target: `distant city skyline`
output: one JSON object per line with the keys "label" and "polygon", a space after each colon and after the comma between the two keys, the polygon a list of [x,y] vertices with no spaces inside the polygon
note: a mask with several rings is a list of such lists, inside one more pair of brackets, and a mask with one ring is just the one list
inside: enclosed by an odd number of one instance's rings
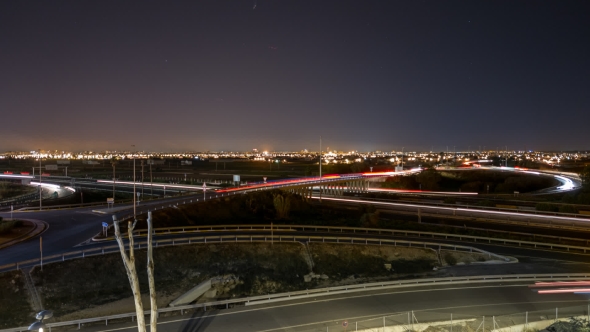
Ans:
{"label": "distant city skyline", "polygon": [[323,145],[339,150],[384,150],[445,151],[447,146],[463,150],[471,146],[518,150],[573,150],[590,148],[590,46],[589,1],[534,2],[520,1],[490,2],[466,1],[445,1],[259,0],[254,9],[251,2],[229,0],[156,2],[122,1],[0,1],[0,107],[1,113],[0,150],[56,149],[75,150],[126,150],[132,145],[144,151],[268,150],[277,151],[318,150],[319,135],[324,138]]}

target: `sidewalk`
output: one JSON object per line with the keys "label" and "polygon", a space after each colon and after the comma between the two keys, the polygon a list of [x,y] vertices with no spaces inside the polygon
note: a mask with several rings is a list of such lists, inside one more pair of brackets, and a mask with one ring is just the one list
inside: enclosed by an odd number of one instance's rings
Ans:
{"label": "sidewalk", "polygon": [[18,219],[23,221],[24,225],[21,227],[15,227],[12,232],[8,234],[4,234],[0,235],[0,249],[2,249],[27,240],[40,234],[44,232],[49,226],[46,222],[40,220],[32,219]]}

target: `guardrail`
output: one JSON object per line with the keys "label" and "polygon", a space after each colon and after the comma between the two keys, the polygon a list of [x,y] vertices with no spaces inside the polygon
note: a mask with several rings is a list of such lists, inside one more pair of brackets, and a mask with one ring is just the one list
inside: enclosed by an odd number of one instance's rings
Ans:
{"label": "guardrail", "polygon": [[[290,292],[256,296],[234,299],[158,309],[158,315],[166,313],[178,313],[182,315],[188,311],[201,309],[205,311],[209,308],[213,307],[217,308],[241,305],[247,306],[275,302],[302,299],[310,297],[327,296],[367,291],[374,291],[388,289],[418,287],[438,285],[456,285],[476,283],[519,282],[557,280],[590,280],[590,273],[579,273],[575,274],[541,274],[495,275],[437,278],[431,278],[378,282],[321,288]],[[44,323],[49,329],[58,327],[77,326],[79,330],[84,324],[104,322],[106,326],[110,321],[128,318],[133,322],[136,318],[136,312],[122,314],[53,323]],[[22,332],[27,331],[28,327],[19,327],[0,330],[0,332]],[[149,316],[151,311],[144,311],[144,315]]]}
{"label": "guardrail", "polygon": [[[344,233],[344,231],[355,233],[373,234],[395,236],[406,236],[427,237],[433,240],[439,239],[461,241],[469,241],[477,243],[497,244],[548,250],[557,250],[565,252],[586,254],[590,252],[590,247],[576,246],[538,242],[493,238],[465,235],[415,231],[345,227],[297,225],[273,225],[272,231],[288,231],[325,230],[329,232],[337,232]],[[374,244],[378,241],[385,242],[394,240],[394,244],[403,243],[403,240],[375,239],[356,237],[288,236],[278,235],[273,237],[263,235],[251,236],[243,235],[229,236],[206,236],[187,238],[155,240],[153,246],[173,245],[180,244],[184,241],[188,244],[199,243],[199,238],[203,243],[207,243],[207,239],[217,239],[221,242],[225,239],[241,239],[246,238],[266,241],[271,239],[296,238],[300,240],[322,238],[331,240],[336,239],[341,239],[359,244],[364,240],[368,244]],[[112,245],[89,249],[73,251],[44,257],[42,262],[40,258],[17,262],[0,266],[0,272],[8,271],[30,266],[64,260],[114,252],[118,251],[118,245]],[[271,231],[271,227],[267,225],[224,225],[222,226],[193,226],[165,228],[164,232],[156,233],[156,235],[172,234],[171,230],[176,229],[176,232],[184,232],[189,229],[194,232],[215,231],[252,231],[256,230]],[[139,242],[136,245],[139,250],[147,242]],[[413,241],[405,241],[415,243],[424,243]],[[142,236],[147,232],[143,231]],[[138,232],[138,237],[142,232]]]}
{"label": "guardrail", "polygon": [[[427,237],[431,239],[439,239],[465,241],[480,243],[510,245],[521,247],[528,247],[540,249],[558,250],[567,252],[590,253],[590,246],[577,246],[562,244],[495,238],[467,235],[405,230],[364,228],[350,227],[318,226],[306,225],[275,225],[271,226],[266,224],[259,224],[257,225],[240,225],[184,226],[165,228],[156,228],[154,235],[165,235],[177,233],[223,231],[254,231],[258,230],[269,231],[309,231],[316,231],[320,230],[330,232],[337,232],[342,233],[346,232],[384,235],[395,236],[406,236]],[[147,230],[137,230],[137,236],[147,236]],[[114,240],[113,236],[102,240]]]}
{"label": "guardrail", "polygon": [[[377,233],[394,231],[398,233],[402,232],[412,234],[417,234],[420,238],[420,234],[435,235],[440,235],[445,234],[449,236],[461,236],[456,234],[450,234],[433,232],[409,231],[386,229],[351,227],[325,226],[299,225],[273,225],[272,230],[303,231],[312,229],[315,231],[320,230],[324,230],[329,232],[336,231],[341,233],[345,231],[355,233]],[[254,224],[250,225],[236,224],[230,225],[217,225],[195,226],[182,226],[155,228],[153,235],[166,235],[176,233],[189,233],[194,232],[230,230],[234,231],[249,230],[269,230],[272,228],[267,224]],[[491,230],[480,228],[467,228],[469,229],[485,231],[493,233],[504,233],[510,235],[519,235],[542,239],[553,239],[580,242],[590,245],[590,239],[573,238],[567,237],[547,235],[541,235],[530,233],[505,231],[501,230]],[[135,229],[136,236],[147,236],[147,230],[141,229]],[[93,241],[115,240],[113,236],[105,238],[93,238]],[[476,237],[485,240],[490,237]],[[446,227],[455,227],[448,225]]]}
{"label": "guardrail", "polygon": [[[261,235],[223,235],[221,236],[205,236],[175,239],[153,240],[153,247],[159,247],[205,243],[271,242],[307,242],[340,243],[374,245],[385,245],[402,246],[438,250],[448,250],[470,252],[482,254],[502,260],[511,262],[510,258],[468,246],[441,243],[371,238],[345,237],[333,236],[291,236],[277,235],[273,236]],[[4,265],[0,267],[0,272],[4,272],[32,266],[41,265],[73,259],[119,252],[120,248],[116,245],[105,246],[97,248],[85,249],[47,256]],[[142,249],[147,247],[147,241],[134,243],[134,249]]]}
{"label": "guardrail", "polygon": [[8,199],[0,201],[0,206],[20,205],[29,202],[36,200],[38,200],[39,194],[38,192],[34,193],[31,193],[18,196]]}

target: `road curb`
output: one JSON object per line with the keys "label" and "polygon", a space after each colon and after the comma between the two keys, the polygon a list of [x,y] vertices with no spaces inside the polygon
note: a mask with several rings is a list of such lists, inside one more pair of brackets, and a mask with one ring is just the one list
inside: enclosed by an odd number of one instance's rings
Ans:
{"label": "road curb", "polygon": [[41,234],[47,230],[49,226],[45,221],[33,219],[19,219],[22,220],[32,222],[36,227],[24,234],[23,234],[16,238],[10,241],[0,245],[0,249],[3,249],[27,240]]}

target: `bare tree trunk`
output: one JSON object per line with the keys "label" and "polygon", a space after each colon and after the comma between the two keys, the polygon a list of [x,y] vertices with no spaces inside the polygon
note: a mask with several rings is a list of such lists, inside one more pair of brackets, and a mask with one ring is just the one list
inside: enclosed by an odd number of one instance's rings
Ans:
{"label": "bare tree trunk", "polygon": [[148,223],[148,246],[147,269],[149,285],[150,297],[150,304],[151,308],[150,315],[150,328],[151,332],[157,332],[157,321],[158,317],[156,297],[156,293],[154,275],[153,247],[152,239],[153,231],[152,219],[152,215],[151,210],[148,214],[147,225]]}
{"label": "bare tree trunk", "polygon": [[129,251],[129,256],[127,256],[124,243],[120,231],[118,220],[116,220],[116,216],[113,215],[113,222],[115,230],[115,237],[119,246],[122,258],[128,277],[135,301],[135,307],[136,309],[138,332],[145,332],[146,330],[145,320],[143,306],[141,299],[141,293],[135,265],[133,232],[137,219],[133,224],[129,220],[128,225]]}

